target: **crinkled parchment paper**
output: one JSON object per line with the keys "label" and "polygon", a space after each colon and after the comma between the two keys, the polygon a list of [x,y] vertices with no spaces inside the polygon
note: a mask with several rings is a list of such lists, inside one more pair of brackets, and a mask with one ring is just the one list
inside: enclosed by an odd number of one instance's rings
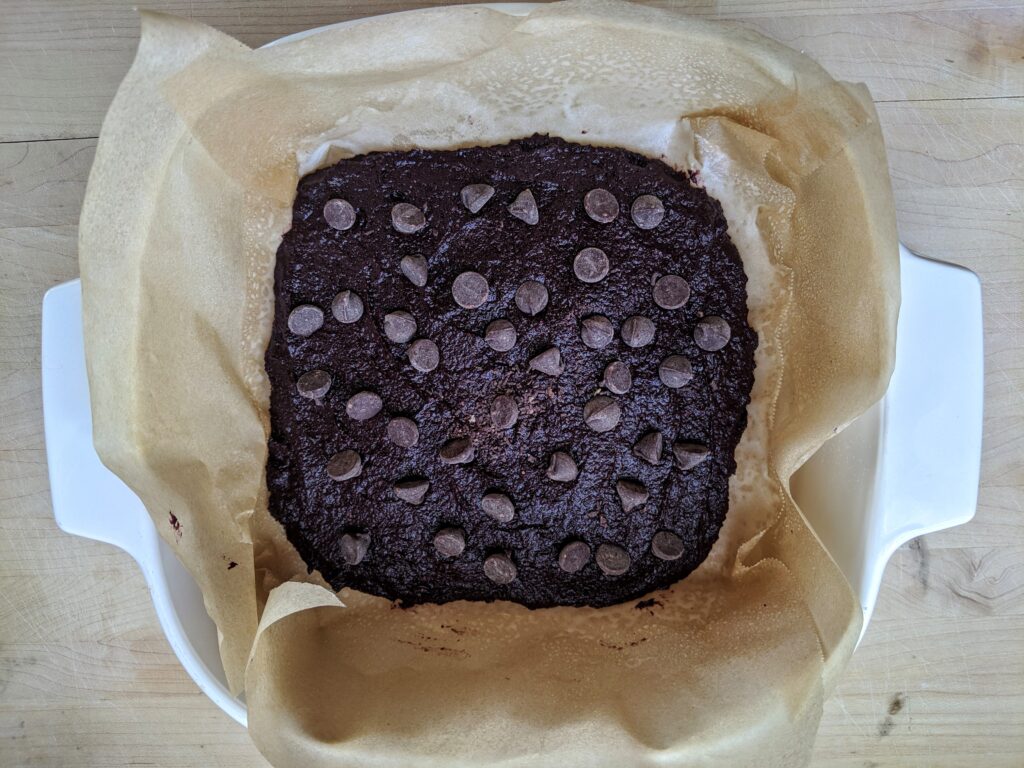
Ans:
{"label": "crinkled parchment paper", "polygon": [[[252,737],[276,766],[534,766],[799,765],[807,759],[825,698],[850,654],[861,623],[856,598],[787,495],[789,476],[821,443],[881,397],[891,370],[898,298],[897,243],[883,144],[874,111],[864,87],[836,83],[811,60],[752,33],[663,11],[615,3],[564,3],[518,18],[482,8],[443,8],[379,18],[255,52],[209,28],[173,17],[145,14],[139,53],[104,123],[81,220],[80,249],[87,351],[97,447],[104,461],[142,497],[160,531],[198,582],[221,633],[221,651],[231,686],[246,693]],[[374,150],[495,144],[539,131],[593,144],[622,146],[692,170],[721,202],[750,278],[750,317],[760,336],[755,391],[724,533],[704,567],[648,604],[530,611],[513,604],[458,603],[398,610],[382,599],[344,590],[337,596],[305,568],[266,511],[264,472],[269,390],[261,361],[271,325],[273,264],[300,174],[338,157]]]}

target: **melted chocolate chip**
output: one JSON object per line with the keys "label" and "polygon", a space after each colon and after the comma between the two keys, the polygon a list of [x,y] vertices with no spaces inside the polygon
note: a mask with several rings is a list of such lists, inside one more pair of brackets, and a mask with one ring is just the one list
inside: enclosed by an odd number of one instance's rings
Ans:
{"label": "melted chocolate chip", "polygon": [[646,194],[637,197],[631,208],[631,216],[635,224],[641,229],[648,230],[655,228],[661,223],[665,215],[665,207],[659,198],[653,195]]}
{"label": "melted chocolate chip", "polygon": [[683,307],[689,299],[690,289],[688,282],[678,275],[664,275],[655,282],[652,293],[654,302],[661,308],[672,310]]}
{"label": "melted chocolate chip", "polygon": [[487,557],[484,563],[484,574],[493,582],[500,585],[505,585],[514,581],[517,576],[517,569],[514,563],[508,555],[501,553],[496,553]]}
{"label": "melted chocolate chip", "polygon": [[325,220],[330,227],[336,230],[345,231],[349,229],[355,224],[356,218],[356,213],[354,208],[347,200],[335,198],[327,201],[323,209],[323,215]]}
{"label": "melted chocolate chip", "polygon": [[649,344],[653,341],[655,334],[655,324],[649,319],[642,316],[631,316],[623,322],[621,330],[621,336],[625,344],[632,348],[639,348]]}
{"label": "melted chocolate chip", "polygon": [[661,431],[651,431],[642,436],[640,440],[634,445],[633,452],[634,454],[650,464],[654,465],[658,465],[661,460],[663,449],[663,437]]}
{"label": "melted chocolate chip", "polygon": [[470,438],[466,437],[458,437],[447,441],[442,447],[439,452],[438,457],[442,463],[452,465],[470,463],[475,457],[475,448]]}
{"label": "melted chocolate chip", "polygon": [[495,492],[490,492],[483,496],[480,504],[482,509],[487,515],[501,523],[507,523],[513,520],[515,513],[515,508],[511,499],[506,494]]}
{"label": "melted chocolate chip", "polygon": [[365,421],[379,414],[383,406],[383,402],[379,395],[373,392],[367,391],[361,391],[350,397],[346,403],[346,412],[349,417],[357,421]]}
{"label": "melted chocolate chip", "polygon": [[358,565],[364,560],[368,552],[371,540],[370,533],[347,533],[343,535],[340,540],[340,553],[343,560],[347,565]]}
{"label": "melted chocolate chip", "polygon": [[421,288],[426,286],[428,277],[428,268],[426,259],[419,256],[404,256],[400,262],[400,268],[404,276],[414,285]]}
{"label": "melted chocolate chip", "polygon": [[688,470],[693,468],[705,461],[709,455],[709,449],[704,445],[699,443],[680,441],[674,443],[672,447],[673,453],[675,457],[677,466],[682,470]]}
{"label": "melted chocolate chip", "polygon": [[411,234],[421,231],[426,225],[425,217],[421,209],[413,205],[406,203],[400,203],[393,206],[391,213],[392,224],[395,230],[403,234]]}
{"label": "melted chocolate chip", "polygon": [[622,547],[612,544],[602,544],[598,547],[595,559],[599,567],[604,574],[610,576],[619,576],[625,574],[629,569],[631,562],[629,555]]}
{"label": "melted chocolate chip", "polygon": [[584,196],[584,208],[589,217],[599,223],[609,223],[615,220],[619,213],[619,205],[614,195],[606,189],[598,188],[590,191]]}
{"label": "melted chocolate chip", "polygon": [[479,273],[471,271],[461,273],[455,279],[452,286],[452,295],[458,305],[467,309],[474,309],[480,307],[488,300],[489,286],[486,279]]}
{"label": "melted chocolate chip", "polygon": [[490,409],[490,416],[492,425],[498,429],[507,429],[513,426],[517,423],[519,415],[519,409],[513,397],[505,395],[498,395],[492,402]]}
{"label": "melted chocolate chip", "polygon": [[608,364],[604,371],[602,385],[614,394],[621,395],[628,393],[632,386],[632,378],[629,366],[620,361],[616,360]]}
{"label": "melted chocolate chip", "polygon": [[404,448],[410,448],[416,445],[419,439],[419,432],[418,427],[412,419],[405,417],[396,417],[391,419],[388,423],[386,431],[389,439],[394,444]]}
{"label": "melted chocolate chip", "polygon": [[305,304],[295,307],[289,314],[287,324],[291,333],[300,336],[309,336],[321,328],[324,322],[324,312],[316,305]]}
{"label": "melted chocolate chip", "polygon": [[591,315],[583,319],[581,326],[581,338],[585,345],[592,349],[601,349],[610,344],[614,337],[614,329],[610,320],[602,315]]}
{"label": "melted chocolate chip", "polygon": [[305,398],[319,400],[325,396],[331,387],[332,381],[331,375],[325,371],[321,370],[313,370],[302,375],[296,383],[296,387],[298,394]]}
{"label": "melted chocolate chip", "polygon": [[383,326],[384,334],[391,341],[397,343],[405,343],[412,339],[416,332],[417,328],[417,324],[415,319],[412,314],[406,311],[396,311],[384,315]]}
{"label": "melted chocolate chip", "polygon": [[574,273],[578,279],[586,283],[598,283],[608,275],[610,266],[608,256],[602,249],[594,247],[587,247],[579,251],[574,260]]}
{"label": "melted chocolate chip", "polygon": [[660,559],[668,561],[673,561],[678,559],[684,554],[685,548],[683,539],[674,533],[669,531],[658,531],[652,539],[651,549],[653,554]]}
{"label": "melted chocolate chip", "polygon": [[680,388],[688,384],[693,379],[693,372],[691,363],[687,358],[681,355],[672,355],[663,360],[659,366],[659,378],[666,387],[673,388]]}
{"label": "melted chocolate chip", "polygon": [[539,221],[539,210],[535,199],[531,190],[527,189],[522,191],[508,208],[509,213],[516,218],[531,226],[536,225]]}
{"label": "melted chocolate chip", "polygon": [[397,498],[411,505],[418,506],[422,504],[430,487],[429,481],[421,477],[409,477],[396,482],[393,487],[393,492]]}
{"label": "melted chocolate chip", "polygon": [[616,491],[621,503],[623,510],[628,513],[645,504],[649,497],[649,492],[643,484],[637,481],[628,479],[621,479],[616,482]]}
{"label": "melted chocolate chip", "polygon": [[356,322],[362,317],[364,310],[363,303],[360,297],[352,291],[347,290],[343,290],[336,295],[332,303],[332,314],[338,321],[344,324],[350,324]]}
{"label": "melted chocolate chip", "polygon": [[328,461],[326,469],[328,475],[331,479],[339,482],[355,478],[361,474],[362,466],[361,456],[355,450],[347,449],[336,454]]}
{"label": "melted chocolate chip", "polygon": [[570,482],[575,480],[578,475],[578,470],[577,465],[572,456],[565,452],[561,451],[555,451],[551,455],[546,474],[549,479],[559,482]]}
{"label": "melted chocolate chip", "polygon": [[596,432],[607,432],[613,429],[618,425],[621,415],[621,407],[611,398],[599,395],[588,401],[584,407],[583,412],[584,421],[589,428]]}
{"label": "melted chocolate chip", "polygon": [[493,196],[495,192],[494,187],[486,184],[471,184],[462,188],[460,195],[462,203],[471,213],[475,214],[479,212]]}
{"label": "melted chocolate chip", "polygon": [[412,343],[407,351],[407,356],[413,368],[421,372],[430,372],[436,369],[439,364],[440,358],[439,349],[434,341],[427,339],[419,339]]}
{"label": "melted chocolate chip", "polygon": [[445,557],[456,557],[460,555],[464,552],[466,544],[465,539],[465,533],[462,528],[450,527],[439,529],[435,535],[433,541],[435,549],[440,556]]}
{"label": "melted chocolate chip", "polygon": [[573,541],[564,545],[559,552],[558,561],[559,566],[565,573],[575,573],[579,571],[590,561],[591,555],[590,547],[584,542],[580,541]]}
{"label": "melted chocolate chip", "polygon": [[520,285],[515,294],[515,302],[518,308],[524,313],[531,316],[536,316],[547,307],[549,300],[549,294],[547,289],[542,283],[532,280],[527,280]]}
{"label": "melted chocolate chip", "polygon": [[485,342],[494,350],[500,352],[505,352],[511,350],[514,346],[517,340],[517,335],[515,327],[507,320],[503,318],[491,322],[485,329]]}
{"label": "melted chocolate chip", "polygon": [[534,357],[529,362],[529,368],[550,375],[557,376],[564,372],[564,366],[562,361],[560,352],[557,347],[550,347]]}
{"label": "melted chocolate chip", "polygon": [[694,339],[697,346],[706,351],[717,351],[723,349],[728,343],[731,337],[731,329],[727,321],[718,316],[707,316],[699,321],[694,330]]}

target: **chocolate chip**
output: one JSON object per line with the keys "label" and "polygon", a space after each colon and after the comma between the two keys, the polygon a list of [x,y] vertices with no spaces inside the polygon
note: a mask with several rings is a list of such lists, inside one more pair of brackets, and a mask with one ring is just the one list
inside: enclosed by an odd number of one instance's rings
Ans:
{"label": "chocolate chip", "polygon": [[694,331],[694,339],[698,347],[706,351],[718,351],[727,345],[731,337],[731,329],[727,321],[718,316],[707,316],[698,322]]}
{"label": "chocolate chip", "polygon": [[519,414],[519,409],[515,401],[511,396],[505,395],[498,395],[492,402],[490,409],[490,417],[493,426],[498,429],[506,429],[514,426],[517,422]]}
{"label": "chocolate chip", "polygon": [[576,479],[578,475],[578,468],[576,463],[570,454],[562,451],[555,451],[551,455],[546,474],[549,479],[560,482],[570,482]]}
{"label": "chocolate chip", "polygon": [[638,442],[633,446],[633,453],[645,461],[653,465],[658,465],[661,460],[663,449],[663,437],[661,431],[651,431],[642,436]]}
{"label": "chocolate chip", "polygon": [[325,371],[321,370],[314,370],[304,374],[297,379],[296,387],[299,395],[306,398],[314,400],[319,400],[325,396],[331,387],[332,381],[331,375]]}
{"label": "chocolate chip", "polygon": [[583,418],[588,427],[594,431],[601,433],[610,431],[618,425],[621,415],[621,409],[617,402],[611,398],[599,395],[588,401],[583,410]]}
{"label": "chocolate chip", "polygon": [[632,385],[632,379],[629,367],[624,363],[620,361],[613,361],[606,366],[602,382],[603,386],[613,393],[619,395],[628,393]]}
{"label": "chocolate chip", "polygon": [[629,554],[622,548],[616,545],[610,544],[602,544],[597,548],[596,561],[603,574],[611,576],[618,576],[624,574],[628,571],[631,562]]}
{"label": "chocolate chip", "polygon": [[485,329],[485,342],[494,350],[500,352],[508,351],[513,348],[517,340],[517,335],[516,330],[510,321],[502,318],[491,322]]}
{"label": "chocolate chip", "polygon": [[328,200],[323,209],[323,216],[329,226],[336,230],[344,231],[350,229],[354,224],[356,220],[356,213],[354,208],[347,200],[336,198]]}
{"label": "chocolate chip", "polygon": [[418,506],[422,504],[430,486],[429,481],[421,477],[411,477],[400,480],[394,484],[393,491],[397,498],[412,505]]}
{"label": "chocolate chip", "polygon": [[439,361],[439,349],[434,341],[427,339],[418,339],[410,345],[407,351],[407,356],[412,366],[417,370],[423,372],[430,372],[437,368]]}
{"label": "chocolate chip", "polygon": [[582,569],[589,561],[591,557],[591,551],[589,546],[585,542],[579,541],[573,541],[564,545],[559,553],[558,560],[559,567],[564,571],[568,573],[575,573]]}
{"label": "chocolate chip", "polygon": [[342,558],[347,565],[357,565],[363,561],[369,549],[371,538],[368,533],[346,533],[341,537],[340,544],[340,553]]}
{"label": "chocolate chip", "polygon": [[597,188],[588,192],[584,198],[584,207],[590,218],[599,223],[609,223],[617,218],[619,211],[619,205],[614,195],[606,189]]}
{"label": "chocolate chip", "polygon": [[522,191],[508,208],[509,213],[529,225],[536,225],[539,220],[539,212],[536,201],[531,190],[527,189]]}
{"label": "chocolate chip", "polygon": [[648,318],[641,316],[631,316],[625,320],[620,331],[623,342],[632,348],[639,348],[648,345],[653,341],[655,334],[655,324]]}
{"label": "chocolate chip", "polygon": [[659,198],[653,195],[646,194],[638,197],[633,203],[631,209],[631,216],[635,224],[641,229],[648,230],[655,228],[661,223],[665,215],[665,207]]}
{"label": "chocolate chip", "polygon": [[673,355],[664,359],[659,366],[659,377],[663,384],[670,388],[681,388],[690,382],[693,377],[692,365],[688,359],[681,355]]}
{"label": "chocolate chip", "polygon": [[542,283],[532,280],[527,280],[519,286],[515,294],[515,303],[521,311],[528,315],[535,316],[545,309],[549,300],[549,294],[547,289]]}
{"label": "chocolate chip", "polygon": [[389,440],[396,445],[403,448],[409,448],[417,444],[419,435],[417,424],[412,419],[405,417],[396,417],[389,420],[386,430]]}
{"label": "chocolate chip", "polygon": [[656,280],[653,289],[653,300],[660,308],[673,310],[683,307],[688,301],[690,294],[690,287],[686,280],[676,275],[664,275]]}
{"label": "chocolate chip", "polygon": [[700,464],[708,458],[709,454],[708,448],[703,444],[681,441],[673,443],[672,449],[675,457],[677,466],[682,470],[688,470],[693,468]]}
{"label": "chocolate chip", "polygon": [[644,485],[634,480],[625,479],[621,479],[616,482],[616,491],[620,499],[623,509],[627,513],[643,505],[648,501],[649,493]]}
{"label": "chocolate chip", "polygon": [[326,470],[329,477],[333,480],[338,481],[342,481],[354,478],[361,474],[362,464],[360,455],[354,450],[348,449],[335,454],[327,463]]}
{"label": "chocolate chip", "polygon": [[452,294],[457,304],[466,309],[474,309],[485,303],[488,297],[489,287],[486,279],[479,273],[471,271],[461,273],[455,279],[452,286]]}
{"label": "chocolate chip", "polygon": [[403,274],[411,283],[417,287],[423,287],[427,284],[428,270],[427,262],[425,258],[418,256],[404,256],[400,262],[400,268]]}
{"label": "chocolate chip", "polygon": [[463,204],[471,213],[475,214],[479,212],[494,195],[495,190],[492,186],[485,184],[471,184],[462,188],[461,193],[461,200]]}
{"label": "chocolate chip", "polygon": [[433,542],[436,552],[443,557],[456,557],[463,553],[465,549],[465,534],[462,528],[449,527],[438,530],[433,539]]}
{"label": "chocolate chip", "polygon": [[308,304],[296,306],[290,313],[287,320],[287,325],[292,334],[302,336],[309,336],[321,328],[324,322],[324,313],[319,307]]}
{"label": "chocolate chip", "polygon": [[529,368],[553,376],[558,376],[564,371],[564,367],[558,347],[551,347],[530,359],[529,364]]}
{"label": "chocolate chip", "polygon": [[484,573],[489,579],[497,584],[502,585],[508,584],[514,581],[517,576],[517,569],[513,561],[506,554],[496,553],[487,557],[484,563]]}
{"label": "chocolate chip", "polygon": [[610,320],[606,316],[594,314],[584,318],[581,324],[581,338],[585,345],[592,349],[601,349],[608,345],[614,339],[614,329]]}
{"label": "chocolate chip", "polygon": [[419,231],[425,227],[426,223],[423,212],[416,206],[406,203],[398,203],[392,209],[391,216],[394,229],[403,234],[411,234]]}
{"label": "chocolate chip", "polygon": [[674,533],[669,531],[659,531],[653,536],[651,547],[653,554],[660,559],[671,561],[679,559],[684,554],[684,543],[683,539]]}
{"label": "chocolate chip", "polygon": [[501,523],[508,523],[514,518],[515,512],[515,508],[511,499],[503,493],[492,492],[484,495],[481,500],[481,507],[486,514]]}
{"label": "chocolate chip", "polygon": [[379,414],[382,408],[383,404],[381,397],[376,393],[368,391],[361,391],[349,398],[346,404],[346,412],[349,417],[357,421],[365,421]]}
{"label": "chocolate chip", "polygon": [[573,266],[576,277],[586,283],[597,283],[604,279],[609,273],[609,260],[606,253],[602,249],[594,247],[588,247],[579,251],[574,260]]}
{"label": "chocolate chip", "polygon": [[383,328],[385,336],[391,341],[397,343],[403,343],[407,342],[415,335],[417,328],[417,324],[415,319],[412,314],[406,311],[395,311],[385,315],[383,321]]}
{"label": "chocolate chip", "polygon": [[475,449],[469,437],[458,437],[447,441],[442,447],[439,452],[439,458],[442,463],[450,465],[470,463],[475,457]]}
{"label": "chocolate chip", "polygon": [[350,324],[357,321],[362,317],[364,309],[362,300],[357,294],[349,290],[344,290],[337,294],[332,303],[332,313],[339,322],[346,324]]}

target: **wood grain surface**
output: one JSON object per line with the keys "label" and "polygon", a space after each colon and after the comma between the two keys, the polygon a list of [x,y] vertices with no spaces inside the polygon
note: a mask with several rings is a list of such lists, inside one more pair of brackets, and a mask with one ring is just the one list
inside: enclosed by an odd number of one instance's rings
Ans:
{"label": "wood grain surface", "polygon": [[[976,520],[965,526],[918,539],[898,552],[888,566],[874,619],[836,694],[826,705],[813,763],[816,768],[879,768],[883,766],[1024,766],[1024,4],[949,0],[834,0],[825,6],[810,0],[696,0],[682,4],[689,12],[753,27],[813,56],[837,77],[869,84],[884,124],[902,240],[914,251],[965,265],[981,275],[985,302],[986,411],[981,488]],[[244,732],[202,695],[181,668],[160,630],[142,576],[128,555],[106,545],[65,536],[54,525],[48,492],[40,400],[40,307],[45,289],[76,276],[77,220],[102,116],[134,53],[139,27],[132,0],[2,0],[0,27],[0,766],[266,766]],[[145,6],[202,19],[253,45],[320,24],[420,5],[399,1],[338,3],[327,0],[207,0],[157,2]]]}

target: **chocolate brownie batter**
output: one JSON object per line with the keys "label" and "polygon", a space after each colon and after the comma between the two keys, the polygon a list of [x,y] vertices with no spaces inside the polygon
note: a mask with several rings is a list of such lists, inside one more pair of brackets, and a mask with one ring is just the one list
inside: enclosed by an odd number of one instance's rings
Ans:
{"label": "chocolate brownie batter", "polygon": [[602,606],[633,599],[683,578],[705,559],[724,521],[736,447],[746,423],[757,336],[747,324],[746,277],[718,202],[666,164],[628,152],[537,136],[500,146],[444,151],[383,152],[345,160],[300,180],[292,224],[277,253],[275,323],[265,362],[272,386],[268,481],[271,509],[306,562],[336,588],[351,587],[404,603],[507,599],[529,606]]}

